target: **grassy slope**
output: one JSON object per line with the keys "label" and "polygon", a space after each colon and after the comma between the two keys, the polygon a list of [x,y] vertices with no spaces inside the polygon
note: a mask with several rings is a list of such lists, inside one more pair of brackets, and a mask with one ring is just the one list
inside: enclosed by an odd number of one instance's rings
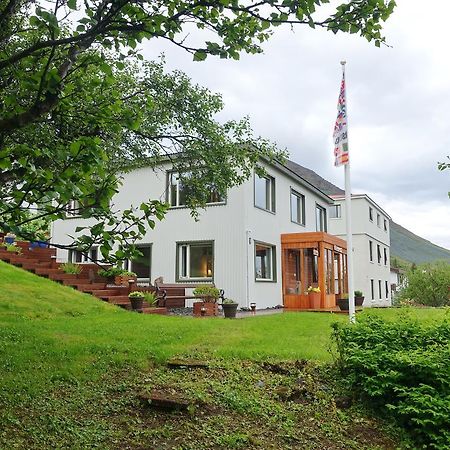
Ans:
{"label": "grassy slope", "polygon": [[[240,436],[241,422],[250,420],[246,427],[252,428],[251,421],[259,421],[270,416],[272,410],[279,410],[280,422],[263,421],[258,432],[263,429],[274,448],[290,448],[287,442],[311,442],[326,438],[328,432],[334,441],[343,443],[329,448],[369,448],[365,437],[348,438],[335,423],[348,420],[329,404],[330,398],[315,397],[320,388],[312,384],[310,398],[299,412],[298,406],[281,407],[272,393],[282,384],[293,386],[298,377],[313,377],[294,368],[285,378],[261,372],[261,361],[310,359],[326,361],[330,358],[327,351],[331,322],[347,318],[323,314],[297,313],[251,318],[233,321],[140,315],[130,313],[0,262],[0,375],[2,382],[0,397],[0,448],[44,448],[48,446],[78,448],[94,445],[113,448],[124,448],[119,442],[126,441],[131,448],[139,448],[144,439],[155,439],[154,448],[269,448],[269,441],[259,445],[250,435]],[[198,431],[197,416],[181,423],[177,417],[162,421],[161,415],[141,413],[133,390],[168,384],[174,389],[187,392],[221,411],[222,422],[232,421],[235,429],[222,441],[215,428]],[[188,376],[170,373],[160,363],[175,355],[202,356],[214,361],[217,369]],[[427,310],[416,313],[431,321],[443,312]],[[321,428],[315,423],[303,423],[312,414],[322,414]],[[376,434],[368,440],[387,442],[383,434]],[[372,312],[396,318],[396,311]],[[259,394],[254,387],[261,379],[265,387]],[[213,424],[217,410],[203,418]],[[185,441],[185,447],[175,445],[172,439]],[[132,425],[128,422],[122,423],[124,415],[132,417]],[[300,419],[306,432],[296,426]],[[304,444],[306,448],[323,448],[315,445]],[[309,441],[308,433],[317,437]]]}

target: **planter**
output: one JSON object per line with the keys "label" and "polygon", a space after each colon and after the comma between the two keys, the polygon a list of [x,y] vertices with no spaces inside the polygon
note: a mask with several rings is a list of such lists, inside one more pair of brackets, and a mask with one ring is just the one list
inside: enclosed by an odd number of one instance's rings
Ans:
{"label": "planter", "polygon": [[223,303],[222,306],[225,318],[236,318],[237,309],[238,307],[238,303]]}
{"label": "planter", "polygon": [[364,301],[365,296],[360,297],[356,297],[355,295],[355,306],[362,306]]}
{"label": "planter", "polygon": [[195,302],[193,305],[193,314],[195,317],[208,316],[217,316],[218,314],[218,306],[216,303],[204,302]]}
{"label": "planter", "polygon": [[127,276],[129,275],[123,276],[125,275],[119,275],[114,278],[114,284],[118,286],[124,286],[128,287],[130,279],[131,280],[135,282],[137,281],[137,277],[135,276]]}
{"label": "planter", "polygon": [[337,304],[340,310],[344,311],[348,311],[349,309],[349,299],[337,299]]}
{"label": "planter", "polygon": [[129,299],[131,303],[132,310],[140,312],[142,312],[143,308],[144,300],[143,298],[129,298]]}
{"label": "planter", "polygon": [[308,296],[309,298],[310,305],[309,305],[311,309],[320,309],[321,307],[321,293],[319,292],[309,292]]}

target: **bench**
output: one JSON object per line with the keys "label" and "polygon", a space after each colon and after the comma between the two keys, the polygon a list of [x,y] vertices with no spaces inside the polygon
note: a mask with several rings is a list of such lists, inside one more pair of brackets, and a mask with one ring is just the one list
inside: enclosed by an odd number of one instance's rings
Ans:
{"label": "bench", "polygon": [[[194,284],[167,284],[159,282],[155,280],[155,285],[157,294],[159,299],[158,302],[158,306],[170,308],[184,308],[186,305],[186,300],[197,299],[202,299],[202,296],[198,296],[191,294],[186,295],[186,289],[194,289],[198,286]],[[220,290],[219,298],[223,301],[224,297],[224,291]],[[216,287],[212,284],[210,284],[211,287]]]}

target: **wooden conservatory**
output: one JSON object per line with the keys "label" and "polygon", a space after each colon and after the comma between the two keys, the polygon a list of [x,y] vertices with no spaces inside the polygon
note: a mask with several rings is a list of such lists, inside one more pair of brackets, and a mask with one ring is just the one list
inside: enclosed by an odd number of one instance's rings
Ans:
{"label": "wooden conservatory", "polygon": [[324,232],[311,232],[307,233],[294,233],[281,235],[282,261],[283,303],[286,309],[311,309],[310,296],[307,290],[311,287],[320,289],[320,309],[331,309],[336,307],[336,298],[348,291],[347,280],[347,248],[346,241]]}

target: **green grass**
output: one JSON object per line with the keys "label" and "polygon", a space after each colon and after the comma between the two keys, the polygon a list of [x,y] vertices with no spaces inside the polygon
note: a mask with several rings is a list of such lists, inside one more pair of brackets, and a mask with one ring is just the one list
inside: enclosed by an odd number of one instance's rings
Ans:
{"label": "green grass", "polygon": [[[346,321],[348,317],[340,315],[305,313],[291,313],[254,317],[232,321],[219,318],[193,318],[140,315],[125,311],[73,290],[0,262],[0,383],[0,448],[83,448],[98,445],[103,448],[124,448],[113,439],[126,439],[132,449],[149,436],[150,431],[142,431],[142,421],[150,421],[153,429],[168,436],[161,448],[267,448],[254,443],[251,436],[237,427],[228,435],[214,435],[215,446],[206,446],[211,432],[210,428],[200,433],[203,440],[196,441],[189,433],[189,423],[177,428],[178,420],[161,423],[161,416],[142,416],[133,390],[168,384],[202,399],[220,409],[224,422],[236,419],[238,425],[243,419],[243,411],[254,411],[254,421],[258,422],[270,416],[270,409],[275,408],[273,390],[284,383],[292,390],[298,373],[287,375],[284,381],[261,372],[262,361],[291,361],[307,359],[327,363],[331,358],[328,348],[330,344],[331,324],[336,321]],[[331,423],[324,419],[323,439],[330,433],[336,439],[345,441],[348,448],[373,448],[360,441],[347,440],[334,421],[344,420],[333,404],[332,398],[324,395],[306,406],[302,414],[318,411],[325,417],[332,413]],[[190,376],[168,373],[163,363],[172,356],[188,356],[208,359],[216,368],[218,380],[205,379],[204,374]],[[408,313],[424,321],[438,320],[445,315],[445,310],[372,310],[363,314],[380,314],[390,321]],[[272,423],[266,430],[268,438],[275,433],[287,433],[294,441],[304,439],[304,435],[297,435],[292,424],[299,420],[298,408],[277,406],[280,416],[291,426],[281,430]],[[253,387],[261,378],[268,389],[263,397]],[[171,443],[175,435],[192,443],[183,447]],[[125,412],[133,415],[133,427],[122,423]],[[283,445],[274,441],[275,448],[289,448],[286,440]],[[304,428],[308,419],[303,415],[301,419]],[[235,383],[251,383],[244,387]],[[319,432],[314,425],[312,434]]]}

